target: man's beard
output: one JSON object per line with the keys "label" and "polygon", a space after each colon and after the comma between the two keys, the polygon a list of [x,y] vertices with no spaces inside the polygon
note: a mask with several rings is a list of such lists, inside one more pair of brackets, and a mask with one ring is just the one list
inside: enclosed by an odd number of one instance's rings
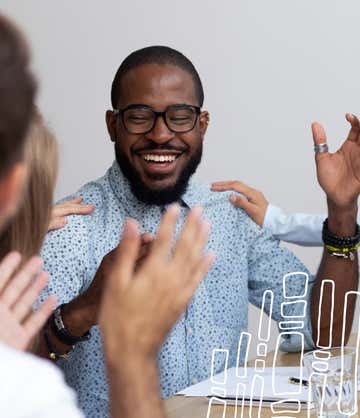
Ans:
{"label": "man's beard", "polygon": [[[142,180],[138,172],[130,162],[128,158],[115,143],[115,151],[116,159],[124,176],[127,178],[130,184],[131,190],[137,199],[147,204],[151,204],[160,206],[169,204],[176,201],[179,201],[180,199],[186,191],[190,177],[194,174],[202,158],[202,141],[199,146],[183,170],[174,184],[165,188],[157,189],[153,189],[146,186]],[[162,179],[163,175],[153,175],[152,179]]]}

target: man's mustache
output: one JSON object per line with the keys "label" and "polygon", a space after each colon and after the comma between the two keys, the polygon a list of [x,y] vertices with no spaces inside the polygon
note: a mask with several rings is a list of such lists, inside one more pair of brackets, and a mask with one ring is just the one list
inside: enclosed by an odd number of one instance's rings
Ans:
{"label": "man's mustache", "polygon": [[181,145],[183,146],[177,146],[173,144],[168,144],[170,143],[163,144],[150,143],[141,146],[133,147],[132,150],[133,153],[137,153],[147,151],[151,151],[158,150],[165,151],[163,150],[169,151],[184,152],[188,151],[189,147],[187,146]]}

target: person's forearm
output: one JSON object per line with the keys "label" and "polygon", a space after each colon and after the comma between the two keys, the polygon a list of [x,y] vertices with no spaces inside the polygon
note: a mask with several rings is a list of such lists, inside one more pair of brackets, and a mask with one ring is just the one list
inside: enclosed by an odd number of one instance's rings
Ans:
{"label": "person's forearm", "polygon": [[[319,300],[320,300],[321,284],[323,280],[333,280],[335,284],[332,338],[332,346],[341,345],[342,339],[343,315],[346,291],[357,290],[358,284],[358,259],[356,254],[354,261],[330,255],[325,248],[311,296],[311,318],[314,343],[317,344],[318,334]],[[352,236],[355,234],[357,212],[357,207],[353,207],[341,211],[333,207],[329,203],[328,227],[331,232],[339,237]],[[329,344],[329,340],[331,324],[331,311],[332,303],[330,291],[324,291],[322,299],[320,333],[319,345],[326,346]],[[356,297],[349,297],[346,318],[345,341],[346,342],[350,334],[356,302]]]}
{"label": "person's forearm", "polygon": [[107,359],[107,366],[110,390],[110,405],[112,418],[165,418],[162,402],[160,397],[159,382],[157,363],[155,359],[149,359],[133,354],[125,355],[119,351],[116,358],[112,360]]}

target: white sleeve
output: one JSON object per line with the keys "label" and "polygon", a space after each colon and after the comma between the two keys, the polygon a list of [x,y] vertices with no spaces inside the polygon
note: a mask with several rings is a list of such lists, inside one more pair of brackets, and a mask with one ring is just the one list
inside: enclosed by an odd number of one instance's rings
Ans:
{"label": "white sleeve", "polygon": [[286,215],[283,210],[269,203],[264,220],[263,227],[269,229],[274,236],[278,239],[284,241],[304,246],[322,246],[322,225],[326,217],[326,214],[317,215],[300,213]]}
{"label": "white sleeve", "polygon": [[64,378],[60,370],[49,361],[38,358],[28,353],[24,353],[10,348],[0,343],[0,354],[1,358],[0,371],[1,375],[0,386],[0,417],[13,418],[85,418],[77,405],[76,393],[65,383]]}

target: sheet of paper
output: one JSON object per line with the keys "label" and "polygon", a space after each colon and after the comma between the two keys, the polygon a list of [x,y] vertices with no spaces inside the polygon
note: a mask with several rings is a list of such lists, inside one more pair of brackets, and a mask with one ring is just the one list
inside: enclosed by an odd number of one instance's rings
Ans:
{"label": "sheet of paper", "polygon": [[[210,379],[199,383],[186,389],[179,393],[186,396],[210,396],[214,393],[213,388],[224,387],[224,396],[229,397],[236,397],[238,383],[243,383],[245,386],[245,397],[250,397],[252,393],[252,381],[255,374],[263,376],[264,380],[264,384],[263,399],[286,399],[291,398],[306,402],[308,398],[308,392],[307,387],[290,384],[288,378],[291,376],[299,376],[299,368],[295,367],[277,367],[273,386],[272,368],[265,368],[262,373],[256,372],[254,368],[247,368],[247,374],[245,378],[236,376],[236,368],[228,369],[227,372],[226,385],[213,383]],[[253,397],[259,398],[262,395],[260,390],[261,386],[258,384],[253,387]],[[225,381],[224,372],[213,378],[217,382]],[[239,376],[244,375],[244,368],[239,368],[238,372]]]}
{"label": "sheet of paper", "polygon": [[[214,393],[219,396],[230,397],[236,397],[238,383],[243,383],[245,386],[245,397],[250,398],[252,393],[251,386],[253,378],[255,374],[263,376],[264,380],[264,384],[263,399],[287,399],[291,398],[300,400],[302,402],[308,401],[308,390],[304,385],[300,386],[289,383],[289,377],[295,377],[300,378],[300,368],[296,367],[277,367],[275,370],[275,375],[273,380],[273,368],[269,367],[264,369],[262,373],[256,372],[254,368],[247,368],[247,372],[246,377],[236,377],[236,368],[227,369],[226,376],[224,372],[214,377],[214,381],[218,382],[222,382],[226,381],[226,385],[213,382],[209,379],[187,388],[178,393],[185,396],[212,396],[214,392],[213,388],[224,388],[223,396],[219,390]],[[254,385],[253,397],[261,397],[260,385]],[[243,368],[238,368],[238,375],[242,376],[245,374]],[[307,379],[306,371],[303,370],[302,378]],[[360,372],[360,368],[358,368],[358,377]],[[360,385],[358,382],[358,390],[360,390]]]}

